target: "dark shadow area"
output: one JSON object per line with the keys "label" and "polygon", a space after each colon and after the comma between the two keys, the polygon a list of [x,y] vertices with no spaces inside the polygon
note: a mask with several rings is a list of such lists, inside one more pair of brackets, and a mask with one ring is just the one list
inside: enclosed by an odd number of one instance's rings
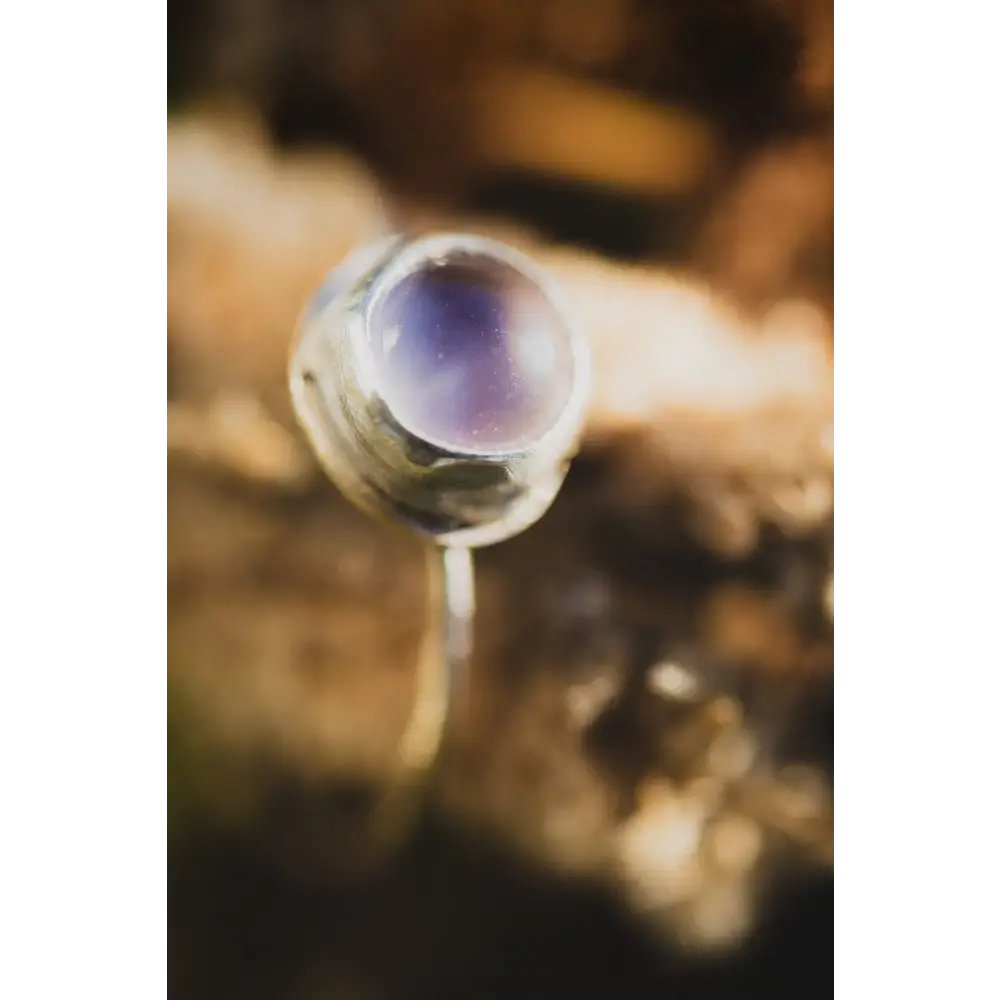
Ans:
{"label": "dark shadow area", "polygon": [[[798,879],[780,894],[752,939],[736,955],[700,960],[679,956],[654,939],[605,888],[564,880],[529,866],[482,836],[445,826],[439,818],[427,822],[391,870],[359,888],[343,889],[287,877],[259,844],[219,839],[192,844],[171,859],[170,894],[172,993],[193,1000],[235,995],[248,1000],[287,1000],[310,997],[492,998],[691,997],[713,1000],[736,996],[774,1000],[812,1000],[832,995],[832,878]],[[322,811],[317,797],[305,811]]]}

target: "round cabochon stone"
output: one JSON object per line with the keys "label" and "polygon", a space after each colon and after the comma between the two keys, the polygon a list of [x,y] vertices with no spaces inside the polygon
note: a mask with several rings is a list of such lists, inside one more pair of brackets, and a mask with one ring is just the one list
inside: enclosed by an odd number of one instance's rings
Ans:
{"label": "round cabochon stone", "polygon": [[402,279],[376,301],[368,322],[380,393],[396,420],[412,433],[452,451],[491,451],[520,450],[533,444],[553,427],[572,395],[575,374],[571,335],[562,317],[538,285],[512,265],[489,254],[465,252],[428,261]]}

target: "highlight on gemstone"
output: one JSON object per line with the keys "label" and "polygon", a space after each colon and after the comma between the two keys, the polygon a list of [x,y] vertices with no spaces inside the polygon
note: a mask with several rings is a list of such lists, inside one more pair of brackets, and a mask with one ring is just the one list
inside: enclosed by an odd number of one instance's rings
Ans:
{"label": "highlight on gemstone", "polygon": [[554,426],[572,395],[575,374],[571,335],[558,310],[535,282],[512,265],[484,252],[463,252],[426,261],[377,300],[369,318],[369,331],[380,393],[395,418],[412,433],[450,449],[464,451],[504,451],[528,447]]}

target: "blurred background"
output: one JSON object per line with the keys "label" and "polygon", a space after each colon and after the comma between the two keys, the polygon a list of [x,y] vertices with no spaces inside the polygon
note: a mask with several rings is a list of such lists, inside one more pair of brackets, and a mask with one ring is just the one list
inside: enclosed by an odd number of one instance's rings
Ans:
{"label": "blurred background", "polygon": [[[176,999],[661,996],[809,998],[832,995],[833,737],[833,17],[831,0],[170,0],[168,53],[168,512],[170,989]],[[467,714],[444,754],[422,822],[392,858],[370,867],[362,820],[394,757],[408,712],[424,609],[424,564],[418,543],[355,512],[321,476],[293,423],[285,378],[288,343],[307,296],[352,248],[399,228],[454,228],[496,235],[531,252],[571,293],[594,348],[596,388],[582,451],[552,511],[522,536],[479,554],[475,666]]]}

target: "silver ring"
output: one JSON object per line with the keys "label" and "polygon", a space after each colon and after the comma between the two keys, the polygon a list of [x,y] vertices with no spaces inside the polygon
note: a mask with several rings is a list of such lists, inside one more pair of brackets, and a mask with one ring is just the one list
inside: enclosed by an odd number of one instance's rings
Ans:
{"label": "silver ring", "polygon": [[290,360],[290,388],[296,415],[322,467],[345,496],[368,513],[414,530],[429,543],[431,619],[419,665],[413,713],[401,744],[397,788],[419,785],[434,764],[452,705],[468,678],[474,608],[472,549],[507,539],[537,521],[555,499],[577,447],[590,392],[591,364],[588,346],[558,288],[529,257],[505,245],[476,235],[436,234],[417,238],[394,237],[355,252],[330,275],[304,311]]}

